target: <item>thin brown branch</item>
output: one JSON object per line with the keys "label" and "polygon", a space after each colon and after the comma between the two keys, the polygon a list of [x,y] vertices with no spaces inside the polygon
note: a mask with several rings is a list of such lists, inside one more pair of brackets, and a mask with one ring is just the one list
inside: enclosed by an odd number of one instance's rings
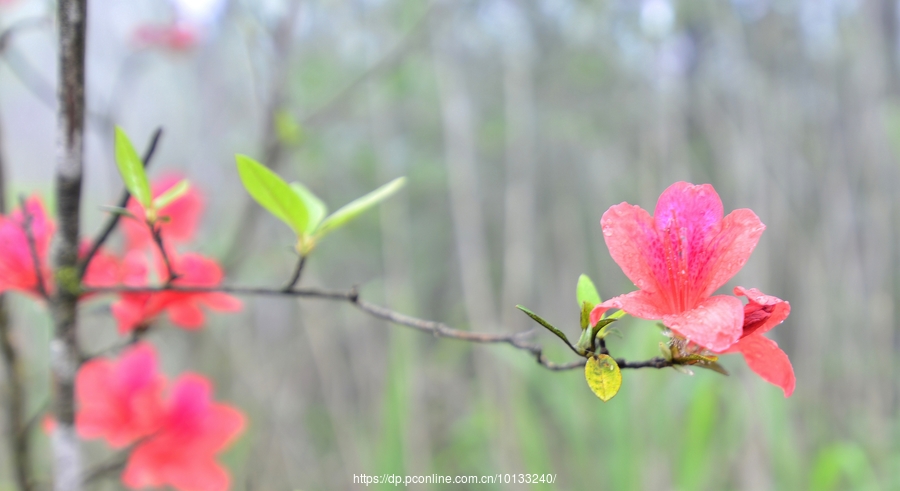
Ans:
{"label": "thin brown branch", "polygon": [[23,196],[19,196],[19,202],[23,219],[22,228],[27,241],[32,263],[35,273],[36,283],[36,287],[39,293],[45,300],[49,299],[47,287],[46,287],[37,246],[32,227],[33,223],[33,218],[27,207],[27,199]]}
{"label": "thin brown branch", "polygon": [[289,291],[293,290],[298,283],[301,277],[302,272],[306,261],[307,256],[301,256],[290,279],[283,289],[285,291]]}
{"label": "thin brown branch", "polygon": [[[585,366],[585,359],[560,364],[550,361],[546,358],[541,347],[526,341],[534,334],[532,330],[513,333],[484,333],[455,329],[441,322],[409,316],[361,299],[355,288],[350,290],[333,290],[313,288],[295,289],[275,289],[264,287],[252,287],[223,285],[214,287],[197,287],[170,285],[166,286],[136,287],[123,286],[83,288],[83,293],[152,293],[169,292],[200,293],[219,292],[242,295],[277,296],[314,298],[347,302],[370,316],[384,320],[394,324],[412,328],[439,337],[475,343],[496,344],[507,344],[515,348],[532,354],[540,365],[550,370],[557,371],[574,369]],[[616,359],[621,369],[643,368],[647,367],[660,368],[671,367],[673,363],[659,357],[650,360],[639,362],[629,362],[623,359]],[[117,345],[102,351],[97,356],[109,351],[116,351],[124,346]]]}
{"label": "thin brown branch", "polygon": [[155,224],[148,223],[154,242],[163,260],[167,273],[166,285],[170,285],[180,276],[174,269],[167,251],[164,245],[160,227]]}
{"label": "thin brown branch", "polygon": [[134,446],[116,453],[112,457],[90,469],[86,470],[81,480],[82,485],[88,485],[122,471],[125,467],[132,450]]}
{"label": "thin brown branch", "polygon": [[[83,277],[91,261],[96,254],[112,233],[119,222],[121,215],[116,213],[111,213],[106,223],[92,243],[91,248],[85,257],[83,258],[79,267],[79,278]],[[149,143],[142,160],[145,170],[149,165],[154,155],[159,141],[162,135],[162,127],[158,127],[154,132]],[[125,188],[117,204],[117,208],[126,208],[131,194]]]}

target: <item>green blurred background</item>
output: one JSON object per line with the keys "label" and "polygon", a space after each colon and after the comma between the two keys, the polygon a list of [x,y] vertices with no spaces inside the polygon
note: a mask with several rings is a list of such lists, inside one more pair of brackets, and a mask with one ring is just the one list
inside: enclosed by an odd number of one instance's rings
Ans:
{"label": "green blurred background", "polygon": [[[506,332],[532,328],[515,304],[525,304],[574,336],[579,318],[574,291],[579,273],[590,274],[604,298],[634,289],[605,250],[598,219],[609,206],[625,200],[651,210],[659,193],[675,180],[714,184],[728,209],[751,207],[768,227],[747,266],[726,287],[751,286],[791,302],[792,316],[770,334],[789,355],[798,378],[791,399],[750,372],[738,355],[723,358],[731,377],[704,371],[689,377],[671,370],[626,370],[621,393],[605,405],[590,392],[580,371],[549,373],[524,352],[431,337],[369,318],[348,306],[319,300],[248,299],[241,315],[212,315],[205,330],[187,333],[164,322],[151,335],[170,377],[189,369],[215,379],[217,398],[241,407],[252,423],[226,456],[236,490],[361,489],[353,474],[460,475],[515,473],[556,474],[555,485],[445,485],[452,489],[900,490],[900,107],[900,37],[897,1],[827,0],[532,0],[231,0],[195,15],[163,0],[91,0],[88,49],[88,156],[83,228],[93,234],[121,187],[112,158],[112,124],[121,124],[140,148],[158,125],[166,131],[150,175],[184,172],[206,196],[207,212],[193,249],[222,259],[232,284],[281,285],[294,262],[290,230],[251,206],[234,169],[233,154],[246,153],[306,185],[334,208],[395,177],[409,176],[406,190],[322,243],[308,263],[303,285],[343,288],[358,284],[363,297],[407,313],[477,331]],[[0,130],[10,198],[36,190],[49,200],[55,158],[53,5],[43,0],[0,1],[0,31],[28,19],[44,19],[7,37],[0,65]],[[28,362],[29,406],[36,413],[47,401],[49,320],[41,305],[13,296],[13,325]],[[615,356],[652,358],[662,337],[654,324],[627,318],[609,348]],[[169,26],[175,17],[200,30],[197,44],[184,48],[140,45],[133,34],[142,25]],[[88,351],[116,342],[107,300],[97,299],[82,309],[82,343]],[[34,463],[49,477],[49,441],[36,430]],[[537,334],[554,362],[573,358],[551,335]],[[0,449],[0,489],[12,489],[6,446]],[[97,463],[110,454],[101,444],[88,443],[89,460]],[[119,489],[114,478],[95,488]]]}

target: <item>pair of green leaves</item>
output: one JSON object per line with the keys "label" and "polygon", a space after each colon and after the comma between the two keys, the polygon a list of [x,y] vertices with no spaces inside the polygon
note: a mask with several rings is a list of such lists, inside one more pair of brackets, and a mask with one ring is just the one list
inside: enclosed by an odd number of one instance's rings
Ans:
{"label": "pair of green leaves", "polygon": [[[159,219],[158,211],[182,196],[189,190],[189,184],[187,180],[180,181],[157,197],[153,198],[151,188],[144,169],[144,163],[137,153],[133,145],[124,130],[117,126],[115,130],[115,157],[117,166],[126,188],[133,198],[142,205],[145,211],[144,220],[151,225]],[[114,212],[131,216],[131,213],[123,209],[116,209]]]}
{"label": "pair of green leaves", "polygon": [[597,341],[602,339],[608,334],[611,324],[623,315],[624,311],[618,311],[614,314],[609,316],[604,315],[597,323],[591,325],[590,320],[591,311],[602,301],[598,292],[588,275],[581,274],[576,287],[576,297],[580,310],[580,324],[582,331],[577,343],[573,346],[564,333],[544,319],[533,312],[520,305],[515,306],[534,320],[564,341],[576,353],[587,358],[585,369],[585,377],[590,388],[599,398],[605,402],[612,398],[618,391],[621,385],[621,371],[615,360],[606,353],[597,353]]}
{"label": "pair of green leaves", "polygon": [[393,194],[405,184],[405,178],[398,178],[355,200],[327,216],[327,206],[304,186],[297,182],[289,184],[276,174],[263,165],[251,158],[243,155],[237,155],[236,160],[238,171],[243,184],[248,192],[263,208],[290,227],[297,236],[296,251],[303,256],[308,255],[325,235],[343,225]]}

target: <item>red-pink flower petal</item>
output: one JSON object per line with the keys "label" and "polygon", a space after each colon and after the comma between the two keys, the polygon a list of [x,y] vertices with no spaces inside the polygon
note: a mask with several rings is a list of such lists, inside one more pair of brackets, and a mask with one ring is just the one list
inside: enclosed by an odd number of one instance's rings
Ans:
{"label": "red-pink flower petal", "polygon": [[605,241],[613,260],[618,264],[625,274],[639,289],[654,292],[659,290],[656,272],[665,268],[665,263],[660,261],[660,257],[656,252],[659,248],[659,240],[655,230],[653,219],[646,211],[637,206],[622,203],[611,207],[602,215],[601,224]]}
{"label": "red-pink flower petal", "polygon": [[608,300],[595,307],[591,314],[590,322],[592,326],[597,322],[605,311],[613,308],[620,309],[633,316],[645,319],[660,319],[667,315],[666,306],[657,304],[661,297],[641,290],[637,290]]}
{"label": "red-pink flower petal", "polygon": [[166,309],[170,321],[174,324],[187,329],[197,329],[203,326],[205,319],[204,313],[195,303],[183,302],[174,302]]}
{"label": "red-pink flower petal", "polygon": [[735,295],[748,297],[749,303],[744,308],[744,315],[743,336],[748,336],[752,334],[763,334],[782,322],[790,315],[790,304],[786,301],[776,297],[764,294],[757,289],[746,289],[742,287],[735,287],[734,291]]}
{"label": "red-pink flower petal", "polygon": [[[200,193],[192,186],[186,193],[168,205],[158,210],[158,217],[168,217],[168,221],[160,221],[158,225],[161,229],[164,239],[170,243],[183,243],[191,240],[196,230],[203,207],[203,200]],[[153,238],[148,227],[143,220],[145,213],[144,208],[132,198],[128,204],[128,208],[138,219],[123,219],[121,225],[126,237],[126,241],[129,249],[138,249],[154,246]],[[154,182],[152,186],[152,195],[157,197],[181,181],[183,177],[176,175],[168,175]]]}
{"label": "red-pink flower petal", "polygon": [[161,399],[165,378],[157,372],[156,354],[151,345],[141,344],[127,351],[117,360],[98,359],[89,361],[82,366],[76,377],[76,399],[78,406],[76,417],[76,429],[83,438],[105,438],[112,447],[123,447],[154,431],[160,423],[162,414]]}
{"label": "red-pink flower petal", "polygon": [[772,384],[782,388],[785,397],[789,397],[793,393],[795,386],[795,377],[792,366],[787,356],[778,346],[775,342],[759,334],[753,334],[742,339],[727,351],[732,352],[738,351],[742,353],[748,366],[763,379]]}
{"label": "red-pink flower petal", "polygon": [[182,465],[168,469],[166,473],[166,480],[175,488],[184,491],[226,491],[230,485],[230,478],[225,469],[214,460],[197,460],[188,460]]}
{"label": "red-pink flower petal", "polygon": [[723,295],[708,298],[699,304],[696,308],[677,314],[665,316],[661,319],[666,326],[687,339],[699,345],[714,351],[725,350],[736,342],[742,334],[743,314],[743,303],[735,297]]}
{"label": "red-pink flower petal", "polygon": [[131,455],[123,475],[123,482],[130,487],[161,486],[167,484],[184,491],[221,491],[228,488],[229,480],[223,468],[215,461],[215,455],[232,442],[243,429],[245,424],[244,416],[234,408],[213,402],[211,398],[212,388],[207,380],[198,375],[186,374],[176,381],[172,389],[164,425],[155,434],[137,447]]}
{"label": "red-pink flower petal", "polygon": [[[20,208],[16,208],[7,216],[0,216],[0,293],[11,289],[20,291],[33,296],[39,296],[38,281],[32,249],[25,231],[25,216]],[[45,288],[52,293],[54,286],[48,260],[49,247],[56,226],[47,214],[41,199],[37,196],[32,196],[25,203],[30,219],[30,231],[34,241],[34,250],[37,256],[40,272]]]}
{"label": "red-pink flower petal", "polygon": [[223,312],[237,312],[243,309],[243,303],[240,299],[224,293],[217,292],[206,293],[202,298],[202,302],[211,309]]}
{"label": "red-pink flower petal", "polygon": [[676,182],[667,188],[659,197],[654,213],[654,219],[658,230],[677,228],[684,228],[689,238],[689,242],[695,237],[703,237],[716,227],[723,217],[723,206],[720,198],[712,186],[708,184],[696,185],[685,182]]}
{"label": "red-pink flower petal", "polygon": [[734,276],[744,265],[751,255],[766,227],[754,212],[748,209],[738,209],[730,213],[721,223],[720,230],[705,247],[712,252],[707,268],[710,273],[706,282],[706,288],[700,293],[704,296],[710,295]]}

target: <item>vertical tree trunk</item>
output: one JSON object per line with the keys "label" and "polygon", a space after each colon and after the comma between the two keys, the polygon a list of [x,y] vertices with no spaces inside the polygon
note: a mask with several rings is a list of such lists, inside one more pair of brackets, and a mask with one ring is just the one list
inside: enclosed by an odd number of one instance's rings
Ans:
{"label": "vertical tree trunk", "polygon": [[58,132],[58,156],[56,176],[57,215],[59,230],[53,250],[54,273],[56,288],[50,303],[54,326],[54,336],[50,346],[53,382],[53,408],[58,424],[53,436],[54,470],[54,490],[59,491],[75,491],[81,488],[81,462],[79,445],[74,428],[74,379],[80,360],[77,338],[77,294],[78,284],[77,269],[81,186],[82,182],[84,117],[85,53],[87,7],[86,0],[58,0],[59,41]]}

